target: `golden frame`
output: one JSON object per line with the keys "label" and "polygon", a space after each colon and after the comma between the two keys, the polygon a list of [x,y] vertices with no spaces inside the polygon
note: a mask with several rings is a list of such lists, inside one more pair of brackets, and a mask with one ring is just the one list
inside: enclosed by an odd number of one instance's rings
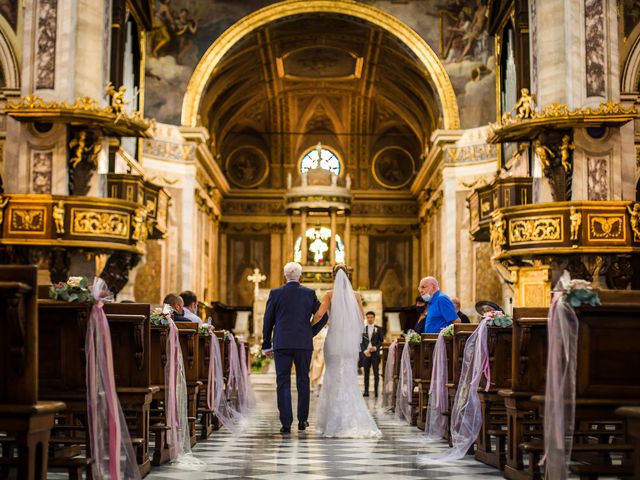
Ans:
{"label": "golden frame", "polygon": [[[412,181],[416,171],[416,167],[415,162],[412,155],[405,149],[398,146],[393,145],[384,147],[376,152],[371,163],[371,171],[372,175],[377,183],[385,188],[395,190],[401,189],[403,188]],[[376,171],[376,164],[383,152],[388,150],[400,150],[411,160],[412,172],[408,177],[401,185],[393,186],[388,185],[377,176]]]}
{"label": "golden frame", "polygon": [[417,32],[400,20],[388,13],[375,7],[352,0],[285,0],[265,7],[246,16],[227,29],[218,37],[201,58],[190,79],[183,100],[181,121],[182,125],[194,127],[198,125],[198,112],[201,100],[210,78],[214,75],[225,54],[238,42],[248,34],[272,22],[291,16],[313,13],[332,13],[351,16],[368,22],[381,28],[405,44],[425,68],[427,77],[432,80],[442,106],[443,128],[449,130],[459,129],[460,123],[456,95],[449,77],[443,65],[435,52]]}
{"label": "golden frame", "polygon": [[[240,188],[246,189],[249,188],[253,188],[263,183],[267,178],[270,172],[269,160],[267,156],[263,151],[256,147],[252,145],[243,145],[236,148],[226,157],[225,162],[225,170],[227,174],[226,176],[231,183]],[[257,152],[258,156],[262,159],[265,165],[265,170],[263,175],[255,182],[251,184],[241,184],[235,181],[228,175],[229,168],[229,164],[234,155],[241,150],[244,150],[247,149]]]}

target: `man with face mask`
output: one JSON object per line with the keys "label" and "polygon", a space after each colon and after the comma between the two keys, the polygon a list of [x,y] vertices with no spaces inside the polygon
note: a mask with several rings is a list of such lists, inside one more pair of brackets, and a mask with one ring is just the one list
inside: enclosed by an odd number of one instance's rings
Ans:
{"label": "man with face mask", "polygon": [[422,298],[427,304],[427,313],[425,321],[425,327],[423,333],[439,333],[441,329],[445,328],[459,319],[456,309],[449,297],[441,292],[437,280],[433,277],[428,276],[423,278],[419,284],[418,290]]}

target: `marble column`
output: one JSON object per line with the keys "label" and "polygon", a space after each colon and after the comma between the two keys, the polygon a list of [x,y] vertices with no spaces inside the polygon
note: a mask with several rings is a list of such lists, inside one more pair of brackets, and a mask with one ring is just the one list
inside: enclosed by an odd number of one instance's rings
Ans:
{"label": "marble column", "polygon": [[337,242],[335,237],[337,233],[336,228],[337,230],[337,226],[336,217],[337,213],[335,209],[332,208],[330,211],[330,227],[331,231],[330,244],[330,257],[329,255],[331,265],[334,265],[336,262],[336,258],[335,254]]}
{"label": "marble column", "polygon": [[351,219],[349,211],[345,211],[345,226],[344,235],[345,257],[345,264],[348,265],[350,264],[351,252]]}
{"label": "marble column", "polygon": [[457,255],[458,241],[457,218],[457,203],[455,167],[445,167],[443,170],[443,199],[440,218],[441,220],[440,257],[439,262],[441,265],[442,278],[438,279],[440,284],[440,288],[450,296],[457,296]]}
{"label": "marble column", "polygon": [[292,218],[292,214],[291,210],[287,210],[287,218],[285,235],[284,256],[284,260],[287,262],[292,261],[294,257],[293,244],[293,235]]}
{"label": "marble column", "polygon": [[302,209],[300,219],[300,232],[302,240],[301,245],[301,265],[306,265],[307,261],[308,246],[306,237],[307,223],[307,211],[304,209]]}
{"label": "marble column", "polygon": [[[619,49],[616,0],[532,0],[535,14],[531,20],[531,76],[540,109],[555,102],[567,105],[570,110],[585,107],[597,107],[602,102],[620,102]],[[573,128],[573,184],[571,200],[607,200],[635,198],[635,163],[633,147],[633,127],[631,123],[621,127],[610,127],[600,132],[583,128]],[[540,161],[537,157],[533,173],[537,180],[533,198],[541,203],[552,200],[546,179],[542,178]]]}

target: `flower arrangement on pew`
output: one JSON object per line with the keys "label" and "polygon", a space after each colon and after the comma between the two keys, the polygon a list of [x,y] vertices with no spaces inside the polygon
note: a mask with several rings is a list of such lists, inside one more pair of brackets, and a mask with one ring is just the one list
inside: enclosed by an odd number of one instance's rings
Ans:
{"label": "flower arrangement on pew", "polygon": [[446,337],[453,337],[454,335],[454,324],[452,323],[447,327],[441,330],[441,333]]}
{"label": "flower arrangement on pew", "polygon": [[597,291],[593,290],[591,283],[585,280],[579,279],[570,279],[567,277],[562,277],[558,283],[559,290],[563,291],[565,300],[574,308],[584,305],[595,306],[600,305],[600,300]]}
{"label": "flower arrangement on pew", "polygon": [[421,335],[411,329],[407,331],[405,335],[406,341],[411,345],[419,345],[421,342]]}
{"label": "flower arrangement on pew", "polygon": [[494,310],[489,312],[484,313],[483,320],[486,319],[489,326],[506,328],[511,327],[513,323],[511,315],[505,313],[499,310]]}
{"label": "flower arrangement on pew", "polygon": [[250,348],[251,360],[251,368],[252,372],[261,373],[265,368],[270,362],[269,358],[263,353],[260,344],[255,344]]}
{"label": "flower arrangement on pew", "polygon": [[96,301],[90,290],[87,277],[79,276],[72,276],[65,282],[60,282],[50,287],[49,292],[50,299],[69,302],[88,303],[95,303]]}
{"label": "flower arrangement on pew", "polygon": [[150,320],[152,325],[161,326],[169,326],[171,317],[170,307],[166,305],[163,307],[158,307],[153,310],[150,316]]}

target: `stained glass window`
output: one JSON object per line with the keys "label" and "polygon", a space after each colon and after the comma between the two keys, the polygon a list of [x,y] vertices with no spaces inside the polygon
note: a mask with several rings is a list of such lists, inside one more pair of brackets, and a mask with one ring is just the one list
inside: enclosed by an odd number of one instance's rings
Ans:
{"label": "stained glass window", "polygon": [[318,146],[307,152],[303,157],[300,168],[302,173],[305,173],[311,169],[314,169],[319,167],[323,169],[328,170],[337,175],[340,175],[341,166],[338,157],[330,150],[324,147]]}
{"label": "stained glass window", "polygon": [[[323,265],[329,263],[329,255],[331,231],[328,227],[315,227],[307,229],[305,233],[305,240],[307,243],[307,262],[312,264]],[[344,251],[344,243],[340,236],[336,234],[336,248],[335,257],[336,263],[344,263],[345,254]],[[302,258],[302,237],[298,237],[294,245],[294,261],[301,262]]]}

